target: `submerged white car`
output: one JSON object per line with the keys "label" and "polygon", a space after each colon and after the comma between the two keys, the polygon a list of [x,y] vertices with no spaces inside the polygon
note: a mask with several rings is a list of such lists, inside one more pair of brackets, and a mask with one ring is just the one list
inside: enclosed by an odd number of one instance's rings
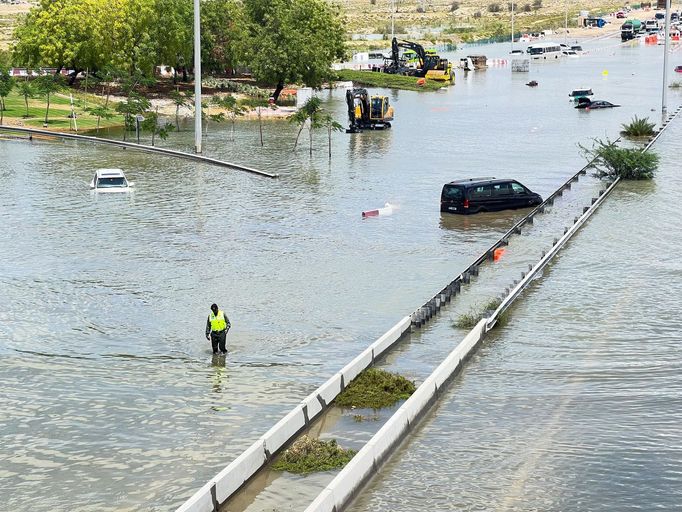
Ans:
{"label": "submerged white car", "polygon": [[122,170],[120,169],[98,169],[90,183],[90,187],[93,191],[100,192],[125,192],[132,191],[131,187],[133,187],[134,183],[127,180]]}

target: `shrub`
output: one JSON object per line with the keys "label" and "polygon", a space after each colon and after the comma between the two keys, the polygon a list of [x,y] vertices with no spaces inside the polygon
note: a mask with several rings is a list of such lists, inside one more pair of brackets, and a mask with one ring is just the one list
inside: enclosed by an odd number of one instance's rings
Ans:
{"label": "shrub", "polygon": [[453,1],[450,5],[450,12],[453,12],[457,11],[460,7],[460,2],[456,1]]}
{"label": "shrub", "polygon": [[526,3],[528,4],[524,4],[523,8],[523,12],[531,12],[532,9],[530,4]]}
{"label": "shrub", "polygon": [[289,448],[282,453],[272,466],[273,470],[301,474],[306,474],[318,471],[325,471],[342,467],[357,453],[351,449],[346,450],[338,446],[336,440],[324,441],[304,435],[293,443]]}
{"label": "shrub", "polygon": [[[468,313],[461,314],[454,323],[454,327],[470,329],[476,326],[481,319],[489,317],[492,312],[498,308],[502,301],[500,298],[495,298],[480,306],[475,306],[470,309]],[[505,311],[498,319],[496,325],[504,325],[507,320],[507,314]]]}
{"label": "shrub", "polygon": [[542,0],[533,0],[532,6],[535,11],[539,10],[543,5]]}
{"label": "shrub", "polygon": [[473,18],[478,19],[482,17],[482,13],[479,11],[478,11],[473,14]]}
{"label": "shrub", "polygon": [[493,13],[499,13],[501,10],[500,4],[498,3],[492,3],[488,5],[488,12]]}
{"label": "shrub", "polygon": [[620,133],[624,136],[631,137],[643,137],[655,135],[655,123],[649,122],[648,117],[644,118],[638,118],[636,115],[629,124],[622,124],[623,129]]}
{"label": "shrub", "polygon": [[416,8],[416,12],[419,13],[424,13],[425,11],[425,9],[421,6],[419,6]]}
{"label": "shrub", "polygon": [[335,399],[336,404],[343,407],[370,408],[376,409],[390,406],[402,399],[407,399],[416,389],[415,384],[400,375],[374,368],[368,368],[355,378]]}
{"label": "shrub", "polygon": [[658,155],[652,152],[643,152],[638,149],[630,148],[618,148],[614,142],[595,139],[592,149],[580,146],[587,158],[591,160],[590,167],[595,168],[595,176],[601,179],[614,179],[618,177],[625,180],[637,180],[652,179],[657,168],[659,160]]}

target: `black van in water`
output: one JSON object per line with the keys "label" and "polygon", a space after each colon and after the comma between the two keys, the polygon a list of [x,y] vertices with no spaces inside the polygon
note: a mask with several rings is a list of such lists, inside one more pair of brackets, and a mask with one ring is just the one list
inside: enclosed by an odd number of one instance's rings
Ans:
{"label": "black van in water", "polygon": [[468,214],[530,207],[539,205],[542,201],[541,196],[533,192],[515,180],[507,179],[483,178],[473,178],[469,179],[453,181],[444,185],[442,190],[440,208],[441,212],[461,214]]}

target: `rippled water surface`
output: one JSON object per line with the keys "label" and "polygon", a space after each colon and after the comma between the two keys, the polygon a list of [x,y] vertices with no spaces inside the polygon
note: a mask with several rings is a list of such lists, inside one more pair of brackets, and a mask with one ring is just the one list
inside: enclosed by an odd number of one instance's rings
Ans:
{"label": "rippled water surface", "polygon": [[[524,212],[461,218],[438,213],[441,184],[452,179],[486,175],[515,177],[545,197],[584,163],[576,144],[593,136],[616,138],[621,123],[659,108],[661,47],[612,47],[602,40],[589,56],[534,68],[530,75],[512,76],[505,67],[461,77],[451,90],[425,94],[388,90],[398,115],[391,131],[333,136],[333,158],[328,162],[324,134],[319,134],[312,159],[305,149],[291,152],[296,129],[285,122],[267,122],[264,148],[259,147],[257,123],[238,123],[234,142],[225,127],[210,126],[205,153],[281,174],[275,181],[203,165],[81,143],[0,141],[0,435],[0,511],[172,510],[279,419],[286,411],[398,320],[430,297],[513,224]],[[668,505],[680,502],[679,406],[676,281],[680,268],[674,256],[679,234],[676,194],[659,179],[653,184],[636,184],[621,188],[514,312],[511,324],[490,340],[413,442],[358,504],[358,510],[434,508],[552,510]],[[411,364],[398,353],[394,363],[418,369],[438,362],[444,348],[457,337],[446,318],[412,340]],[[227,360],[213,360],[203,333],[209,303],[222,305],[232,320]],[[95,167],[123,167],[138,189],[133,195],[91,195],[87,186]],[[570,88],[590,85],[600,97],[626,106],[612,111],[577,112],[567,100]],[[663,140],[664,175],[675,183],[675,135]],[[360,212],[388,201],[400,206],[393,216],[362,221]],[[192,133],[173,134],[165,144],[187,150]],[[322,97],[343,119],[342,93]],[[405,486],[403,463],[416,482],[410,492],[395,492]],[[484,48],[488,56],[504,56],[505,46]],[[506,278],[489,284],[491,290],[509,284]],[[635,483],[644,494],[651,499],[635,499]],[[550,240],[556,229],[542,229],[538,231]],[[541,82],[537,89],[523,85],[532,78]],[[519,259],[531,250],[519,245]]]}

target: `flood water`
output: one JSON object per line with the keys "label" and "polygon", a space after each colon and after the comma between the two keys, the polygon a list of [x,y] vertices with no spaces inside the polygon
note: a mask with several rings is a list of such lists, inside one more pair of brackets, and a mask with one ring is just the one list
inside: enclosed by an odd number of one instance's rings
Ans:
{"label": "flood water", "polygon": [[[463,77],[450,90],[433,93],[386,91],[397,111],[391,131],[333,136],[333,158],[328,161],[325,134],[318,134],[312,159],[304,148],[291,151],[297,128],[279,120],[265,123],[265,147],[259,147],[257,123],[239,122],[232,142],[227,126],[211,126],[205,140],[205,154],[281,174],[277,181],[198,164],[81,143],[0,141],[0,397],[0,511],[172,510],[274,424],[286,412],[388,328],[439,290],[524,214],[519,212],[463,218],[438,213],[439,194],[444,181],[475,176],[514,177],[545,197],[585,162],[576,143],[588,144],[592,137],[616,139],[621,125],[637,115],[659,120],[662,47],[616,47],[613,40],[592,43],[595,51],[583,57],[534,67],[530,74],[514,75],[502,67]],[[649,208],[666,189],[657,182],[621,188],[514,312],[511,324],[490,340],[407,450],[416,484],[411,493],[395,493],[405,482],[389,467],[357,508],[419,510],[409,497],[432,496],[445,508],[486,509],[499,502],[516,509],[535,509],[599,508],[610,495],[633,507],[650,501],[620,492],[640,470],[651,494],[670,504],[659,490],[679,488],[678,413],[680,382],[674,378],[675,305],[670,302],[677,261],[652,260],[646,235],[657,232],[662,254],[673,254],[679,234],[674,208],[662,206],[653,217]],[[203,333],[210,303],[220,303],[232,321],[227,359],[213,359]],[[435,366],[444,350],[434,350],[430,338],[448,347],[462,335],[444,320],[415,338],[411,360]],[[137,185],[133,195],[91,195],[87,185],[97,167],[121,167]],[[587,112],[572,110],[567,93],[579,85],[593,87],[596,97],[624,105],[618,109]],[[382,206],[387,200],[400,208],[392,216],[361,220],[361,211]],[[666,175],[673,173],[674,136],[660,145]],[[345,110],[341,91],[322,96],[342,121]],[[188,150],[193,134],[173,134],[164,145]],[[398,352],[390,362],[417,375],[420,371]],[[504,57],[508,45],[484,47],[489,57]],[[464,450],[454,441],[467,433],[470,440]],[[651,272],[665,288],[646,285]],[[680,96],[671,90],[669,103],[676,108]],[[661,420],[659,430],[647,423],[654,415]],[[583,485],[583,493],[569,492],[571,483]],[[532,78],[540,83],[536,89],[523,85]],[[490,288],[509,285],[506,276]],[[554,484],[555,496],[541,486]],[[663,462],[652,474],[652,460]],[[627,243],[637,237],[639,250]]]}

